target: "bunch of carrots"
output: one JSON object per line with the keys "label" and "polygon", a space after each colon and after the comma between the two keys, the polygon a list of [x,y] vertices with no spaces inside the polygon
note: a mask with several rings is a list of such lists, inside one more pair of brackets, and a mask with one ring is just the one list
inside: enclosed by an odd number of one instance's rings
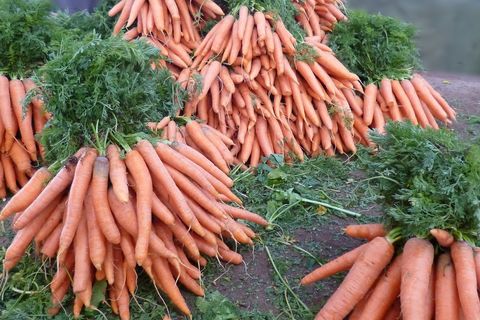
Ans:
{"label": "bunch of carrots", "polygon": [[[178,49],[182,53],[188,52],[192,49],[196,48],[200,40],[199,27],[202,28],[209,19],[217,19],[224,15],[222,10],[213,0],[196,0],[192,1],[180,0],[120,0],[108,13],[111,17],[119,15],[113,31],[114,34],[118,34],[124,27],[130,28],[125,35],[125,39],[130,40],[140,36],[148,36],[162,46],[162,52],[173,60],[178,61]],[[203,17],[201,21],[196,20]]]}
{"label": "bunch of carrots", "polygon": [[0,123],[0,198],[5,198],[7,194],[7,189],[12,193],[18,192],[19,188],[25,185],[35,170],[31,163],[36,163],[41,158],[43,158],[43,148],[35,139],[35,135],[42,131],[50,115],[44,111],[42,102],[39,98],[34,98],[24,111],[23,102],[28,91],[35,89],[35,85],[32,80],[28,79],[19,80],[17,79],[8,79],[6,76],[0,75],[0,110],[1,114]]}
{"label": "bunch of carrots", "polygon": [[[325,264],[304,277],[301,281],[301,285],[307,285],[343,271],[349,270],[347,275],[337,290],[329,299],[314,319],[366,319],[370,320],[395,319],[415,320],[420,319],[452,320],[459,319],[478,319],[480,312],[480,302],[477,289],[480,275],[480,250],[463,241],[456,241],[449,232],[439,229],[430,230],[433,239],[409,238],[400,249],[394,247],[395,238],[394,231],[387,234],[382,224],[350,225],[345,230],[346,235],[356,238],[370,241]],[[395,251],[402,251],[398,255]]]}
{"label": "bunch of carrots", "polygon": [[[13,216],[12,226],[16,234],[4,257],[4,272],[10,271],[20,261],[32,240],[43,257],[54,260],[58,270],[51,281],[52,305],[48,312],[53,315],[59,312],[62,302],[71,286],[75,297],[73,312],[77,318],[83,308],[91,306],[92,288],[96,281],[107,280],[111,307],[123,319],[129,319],[129,298],[136,290],[136,267],[140,266],[180,311],[187,315],[191,314],[177,284],[200,296],[205,293],[198,281],[201,275],[199,268],[207,263],[203,255],[239,265],[243,257],[224,244],[227,239],[244,244],[251,244],[255,234],[250,228],[236,219],[246,220],[262,225],[268,225],[263,218],[239,207],[241,201],[231,190],[233,182],[228,176],[228,167],[220,167],[196,150],[181,142],[158,141],[152,142],[138,138],[133,148],[119,138],[121,148],[113,144],[105,148],[81,148],[56,174],[54,169],[43,167],[37,170],[30,180],[7,204],[0,213],[1,221]],[[189,135],[197,145],[213,147],[196,121],[185,125]],[[235,202],[236,206],[229,205],[225,202]]]}
{"label": "bunch of carrots", "polygon": [[332,31],[336,23],[348,19],[340,9],[343,5],[342,1],[336,0],[318,0],[300,1],[296,0],[292,1],[298,12],[296,19],[303,29],[304,29],[307,36],[319,36],[323,38],[326,36],[325,32]]}

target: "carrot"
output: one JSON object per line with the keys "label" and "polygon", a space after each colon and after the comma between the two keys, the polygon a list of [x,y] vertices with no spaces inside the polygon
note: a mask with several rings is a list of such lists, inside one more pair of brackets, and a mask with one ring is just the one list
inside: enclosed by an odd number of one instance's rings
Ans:
{"label": "carrot", "polygon": [[403,112],[407,119],[409,119],[414,125],[418,125],[418,121],[416,117],[415,112],[411,103],[399,81],[395,80],[392,80],[391,85],[392,83],[392,88],[393,92],[396,97]]}
{"label": "carrot", "polygon": [[112,285],[114,282],[114,266],[113,245],[107,241],[106,246],[106,254],[103,267],[102,270],[105,272],[105,276],[107,280],[108,284]]}
{"label": "carrot", "polygon": [[124,5],[115,25],[114,24],[113,34],[115,35],[119,33],[124,26],[128,21],[129,16],[134,0],[126,0],[125,5]]}
{"label": "carrot", "polygon": [[42,247],[40,251],[43,255],[49,258],[51,258],[55,257],[55,256],[58,251],[60,241],[60,237],[62,230],[63,226],[63,222],[61,222],[52,230],[46,238],[42,245]]}
{"label": "carrot", "polygon": [[20,130],[22,140],[32,160],[36,162],[36,146],[33,134],[33,130],[32,126],[31,117],[32,115],[31,106],[29,106],[29,112],[28,110],[29,116],[24,116],[22,104],[24,99],[26,95],[24,86],[21,80],[13,79],[9,82],[10,90],[11,106],[17,120],[18,126]]}
{"label": "carrot", "polygon": [[249,11],[247,7],[245,6],[241,6],[239,10],[238,17],[238,27],[239,25],[237,37],[241,40],[242,40],[245,34],[247,22],[249,15]]}
{"label": "carrot", "polygon": [[233,181],[223,172],[218,168],[207,158],[203,154],[192,148],[183,143],[174,142],[170,146],[184,156],[189,159],[207,172],[217,180],[222,182],[225,186],[229,187],[233,187]]}
{"label": "carrot", "polygon": [[159,285],[162,289],[167,295],[175,306],[182,312],[186,315],[190,317],[191,313],[181,293],[176,285],[175,281],[166,261],[162,258],[154,257],[153,260],[153,267],[156,281],[158,281]]}
{"label": "carrot", "polygon": [[9,85],[9,80],[4,76],[0,74],[0,109],[2,116],[1,120],[4,128],[5,128],[5,150],[9,150],[13,144],[18,128],[18,123],[16,119],[11,105],[11,101]]}
{"label": "carrot", "polygon": [[268,226],[269,223],[262,217],[256,214],[251,212],[244,209],[233,207],[226,204],[220,203],[220,207],[228,214],[233,218],[236,219],[242,219],[248,221],[253,222],[262,226]]}
{"label": "carrot", "polygon": [[296,64],[296,69],[302,76],[306,81],[313,91],[317,93],[320,93],[324,91],[321,84],[320,83],[316,77],[310,66],[306,63],[301,61],[297,61]]}
{"label": "carrot", "polygon": [[232,153],[223,142],[220,138],[209,129],[203,126],[202,130],[205,136],[217,149],[227,164],[232,164],[234,159]]}
{"label": "carrot", "polygon": [[397,298],[393,305],[391,307],[388,311],[383,320],[398,320],[402,319],[401,316],[401,309],[400,300]]}
{"label": "carrot", "polygon": [[475,247],[474,250],[475,265],[477,281],[477,287],[480,287],[480,248]]}
{"label": "carrot", "polygon": [[401,270],[402,274],[400,298],[401,300],[402,312],[404,320],[415,319],[426,319],[427,311],[425,307],[427,303],[429,280],[433,262],[434,254],[433,246],[428,241],[417,238],[411,238],[406,243],[404,247]]}
{"label": "carrot", "polygon": [[365,224],[361,225],[351,225],[347,226],[344,230],[345,234],[353,238],[364,239],[369,241],[377,237],[385,236],[386,234],[383,224]]}
{"label": "carrot", "polygon": [[365,88],[363,108],[363,119],[366,125],[370,125],[372,123],[374,114],[376,97],[377,97],[377,92],[378,90],[376,85],[372,83],[368,84]]}
{"label": "carrot", "polygon": [[256,126],[255,127],[257,140],[264,155],[268,156],[274,153],[273,147],[268,134],[268,127],[267,123],[263,117],[259,117],[257,120]]}
{"label": "carrot", "polygon": [[[252,36],[253,34],[255,22],[253,17],[252,15],[248,15],[247,20],[245,24],[245,29],[243,35],[242,41],[241,50],[243,56],[246,56],[248,52],[250,49]],[[243,29],[241,28],[240,28],[240,24],[238,29]]]}
{"label": "carrot", "polygon": [[449,254],[444,252],[438,259],[436,269],[435,298],[435,319],[440,320],[458,320],[459,316],[458,312],[459,306],[459,300],[455,275],[455,271]]}
{"label": "carrot", "polygon": [[21,229],[32,219],[38,215],[41,211],[47,207],[49,203],[65,190],[71,183],[73,179],[75,163],[79,154],[83,153],[82,149],[73,157],[67,163],[55,176],[35,199],[25,210],[19,219],[15,222],[14,227],[17,229]]}
{"label": "carrot", "polygon": [[[223,43],[226,39],[229,33],[230,32],[235,21],[235,19],[232,15],[228,15],[222,19],[223,23],[218,28],[215,32],[215,34],[211,49],[214,53],[220,53]],[[220,64],[219,61],[218,64]],[[218,71],[217,74],[218,76]]]}
{"label": "carrot", "polygon": [[4,173],[4,177],[7,188],[13,193],[17,193],[19,190],[17,183],[15,168],[11,158],[7,155],[2,153],[1,156],[1,160],[3,168]]}
{"label": "carrot", "polygon": [[412,83],[408,80],[402,80],[401,85],[411,104],[418,122],[424,129],[429,123],[428,119],[423,109],[419,98]]}
{"label": "carrot", "polygon": [[99,225],[95,214],[93,201],[91,191],[86,196],[84,202],[84,211],[87,223],[89,256],[89,257],[96,270],[102,270],[102,266],[105,260],[106,253],[106,249],[105,238],[101,230]]}
{"label": "carrot", "polygon": [[116,15],[122,10],[124,5],[125,5],[126,0],[121,0],[111,8],[108,12],[108,16],[111,17],[115,16]]}
{"label": "carrot", "polygon": [[394,98],[392,87],[392,81],[389,79],[385,78],[381,80],[380,87],[380,92],[385,101],[386,105],[390,108],[396,103],[395,96]]}
{"label": "carrot", "polygon": [[368,291],[380,274],[390,261],[394,253],[394,247],[387,238],[381,237],[377,237],[367,244],[338,289],[337,289],[317,315],[315,319],[341,319],[345,318]]}
{"label": "carrot", "polygon": [[107,149],[107,157],[109,161],[109,177],[112,184],[112,187],[115,194],[120,201],[125,203],[128,202],[129,194],[127,179],[127,175],[126,168],[124,161],[120,158],[120,154],[117,146],[113,145],[109,145]]}
{"label": "carrot", "polygon": [[0,214],[0,220],[3,220],[7,218],[16,213],[26,209],[42,191],[46,183],[52,176],[50,172],[47,168],[43,167],[38,169],[29,181],[19,192],[15,194],[12,198],[5,206],[2,210]]}
{"label": "carrot", "polygon": [[132,268],[128,267],[127,266],[125,275],[126,277],[126,282],[128,290],[131,295],[134,295],[136,290],[137,284],[137,275],[135,269],[136,268]]}
{"label": "carrot", "polygon": [[394,303],[400,293],[401,273],[401,256],[398,256],[388,268],[386,272],[381,276],[374,288],[367,302],[359,319],[378,320],[383,320],[389,309]]}
{"label": "carrot", "polygon": [[18,170],[23,173],[27,173],[30,174],[32,170],[32,166],[31,164],[29,155],[27,151],[26,151],[21,143],[17,141],[15,141],[12,146],[8,153],[8,154],[12,160]]}
{"label": "carrot", "polygon": [[148,247],[150,235],[152,228],[152,201],[153,189],[152,180],[147,165],[143,159],[141,153],[134,151],[132,151],[127,153],[125,160],[129,173],[131,174],[134,180],[137,199],[136,200],[136,207],[138,235],[136,239],[135,256],[137,263],[141,266],[148,254]]}
{"label": "carrot", "polygon": [[348,270],[352,267],[357,259],[366,247],[366,243],[336,258],[316,269],[307,275],[303,277],[300,283],[303,285],[307,285],[323,279],[340,272]]}
{"label": "carrot", "polygon": [[90,186],[94,209],[98,224],[106,239],[113,244],[119,244],[121,239],[120,232],[113,217],[108,200],[109,166],[109,162],[107,158],[102,156],[98,156],[95,161],[93,173]]}
{"label": "carrot", "polygon": [[136,268],[135,249],[131,239],[130,236],[124,229],[120,228],[121,236],[121,240],[120,247],[121,247],[124,258],[124,262],[128,267],[129,268]]}
{"label": "carrot", "polygon": [[92,177],[93,168],[95,161],[97,158],[97,152],[90,148],[79,160],[75,169],[74,178],[69,193],[64,222],[64,227],[62,231],[60,242],[59,254],[62,254],[70,245],[73,241],[80,221],[84,211],[83,205]]}
{"label": "carrot", "polygon": [[266,38],[266,30],[265,32],[266,24],[265,15],[260,11],[256,11],[254,14],[254,21],[256,26],[257,34],[258,32],[258,37],[257,41],[260,42],[265,40]]}
{"label": "carrot", "polygon": [[444,122],[449,118],[447,114],[439,103],[435,99],[430,92],[430,91],[425,83],[425,80],[421,79],[418,75],[414,75],[411,81],[419,97],[428,107],[434,117]]}
{"label": "carrot", "polygon": [[473,249],[465,242],[456,241],[451,247],[451,255],[455,269],[457,287],[461,307],[464,313],[465,320],[476,319],[480,319],[480,302],[477,290],[477,282],[475,270],[475,262],[473,254]]}
{"label": "carrot", "polygon": [[432,229],[431,228],[430,233],[437,241],[442,247],[450,247],[453,243],[455,240],[451,233],[445,230],[439,229]]}
{"label": "carrot", "polygon": [[195,121],[191,121],[187,123],[186,128],[188,134],[192,139],[197,146],[202,150],[213,163],[225,173],[228,174],[229,170],[228,166],[221,154],[215,146],[207,139],[202,131],[201,126]]}
{"label": "carrot", "polygon": [[316,48],[314,48],[318,54],[316,61],[323,67],[331,74],[339,78],[354,81],[358,80],[358,76],[348,71],[344,65],[332,54],[325,52],[321,52]]}
{"label": "carrot", "polygon": [[[58,203],[48,218],[44,223],[42,227],[36,235],[34,240],[39,243],[46,239],[49,234],[57,227],[62,220],[64,213],[67,199],[64,197],[60,197]],[[53,202],[57,204],[57,201]]]}
{"label": "carrot", "polygon": [[124,229],[134,238],[136,238],[138,234],[137,219],[134,205],[130,199],[127,203],[120,202],[114,193],[113,189],[111,187],[108,191],[108,201],[116,222]]}
{"label": "carrot", "polygon": [[134,0],[134,1],[131,8],[126,26],[127,28],[130,27],[137,18],[143,5],[145,2],[145,0]]}
{"label": "carrot", "polygon": [[173,224],[175,220],[174,217],[173,213],[167,208],[157,196],[154,192],[152,195],[152,212],[159,220],[168,225],[169,225]]}

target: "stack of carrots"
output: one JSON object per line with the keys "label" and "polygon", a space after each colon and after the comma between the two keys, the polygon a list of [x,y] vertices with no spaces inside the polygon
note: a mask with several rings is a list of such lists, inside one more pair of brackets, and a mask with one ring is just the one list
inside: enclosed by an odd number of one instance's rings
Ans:
{"label": "stack of carrots", "polygon": [[172,60],[174,64],[179,64],[183,67],[182,57],[188,56],[192,49],[196,48],[201,40],[199,30],[204,27],[207,21],[213,19],[218,19],[224,15],[222,10],[213,0],[197,0],[193,1],[179,0],[120,0],[108,13],[111,17],[119,15],[113,31],[116,35],[125,27],[130,29],[124,35],[127,40],[131,40],[140,36],[149,37],[155,44],[161,48],[161,52]]}
{"label": "stack of carrots", "polygon": [[[54,259],[57,269],[50,286],[53,306],[49,310],[50,315],[59,312],[63,300],[71,286],[75,295],[74,316],[79,316],[83,306],[90,307],[94,281],[107,280],[112,310],[123,319],[129,319],[129,298],[136,290],[136,266],[141,266],[154,282],[181,312],[190,316],[190,311],[178,287],[178,283],[196,295],[204,295],[200,282],[200,266],[207,264],[204,255],[235,264],[242,263],[242,256],[229,248],[225,243],[227,239],[244,244],[251,244],[255,234],[250,228],[235,219],[247,220],[262,225],[268,224],[260,216],[240,208],[241,200],[231,192],[233,181],[227,176],[228,168],[218,166],[193,148],[180,142],[159,141],[154,143],[138,138],[132,149],[124,139],[116,136],[122,149],[113,144],[105,148],[81,148],[55,174],[55,169],[43,167],[37,170],[31,179],[7,204],[1,212],[1,220],[14,216],[12,225],[16,234],[5,255],[4,271],[8,272],[17,264],[32,241],[45,258]],[[203,134],[202,128],[195,122],[189,122],[185,127],[195,145],[214,147]],[[238,206],[230,206],[224,202],[234,202]]]}
{"label": "stack of carrots", "polygon": [[35,89],[35,85],[32,80],[28,79],[19,80],[17,79],[8,79],[6,76],[0,75],[0,110],[1,114],[0,123],[0,198],[5,198],[7,194],[7,189],[12,193],[18,192],[19,188],[25,185],[36,169],[31,165],[43,158],[43,148],[35,139],[35,135],[41,131],[50,116],[44,111],[42,100],[33,98],[31,103],[24,109],[22,105],[28,91]]}
{"label": "stack of carrots", "polygon": [[308,36],[318,36],[325,37],[325,32],[332,31],[336,23],[348,19],[340,9],[343,5],[342,1],[336,0],[318,0],[302,1],[294,0],[293,2],[298,12],[296,19],[305,31]]}
{"label": "stack of carrots", "polygon": [[388,235],[381,224],[349,225],[345,230],[346,234],[356,238],[370,241],[325,264],[303,278],[300,284],[307,285],[343,271],[349,271],[339,288],[329,299],[314,319],[366,319],[370,320],[395,319],[415,320],[420,319],[478,319],[480,312],[480,301],[478,291],[480,260],[479,250],[464,241],[456,241],[450,233],[444,230],[436,229],[431,230],[432,239],[410,238],[404,243],[403,248],[397,248],[401,253],[397,254],[394,246],[395,238],[393,230]]}

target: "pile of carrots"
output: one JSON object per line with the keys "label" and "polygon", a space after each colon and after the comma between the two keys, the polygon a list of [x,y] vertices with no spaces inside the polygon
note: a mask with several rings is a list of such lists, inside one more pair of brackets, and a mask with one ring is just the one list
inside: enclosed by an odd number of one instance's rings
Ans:
{"label": "pile of carrots", "polygon": [[305,31],[308,36],[319,36],[323,38],[326,36],[325,32],[332,31],[336,23],[346,20],[348,19],[339,7],[343,7],[342,1],[336,0],[317,0],[303,1],[295,0],[293,2],[298,12],[296,19]]}
{"label": "pile of carrots", "polygon": [[[91,306],[92,288],[95,281],[107,280],[111,308],[122,319],[129,319],[129,298],[136,290],[136,267],[140,266],[180,311],[187,315],[191,313],[178,287],[179,284],[200,297],[205,293],[198,280],[202,276],[199,268],[208,262],[202,255],[237,264],[242,263],[242,256],[229,248],[225,242],[251,244],[255,234],[250,228],[236,219],[246,220],[265,226],[268,222],[257,215],[239,207],[241,201],[231,190],[233,182],[228,176],[228,167],[220,167],[196,150],[181,142],[158,141],[154,143],[139,138],[132,149],[122,139],[121,148],[113,144],[104,149],[82,148],[55,174],[52,168],[43,167],[37,170],[30,180],[6,205],[1,212],[0,220],[13,216],[12,226],[16,234],[5,255],[3,267],[7,273],[18,263],[32,241],[43,257],[54,260],[57,270],[51,282],[52,306],[48,312],[53,315],[59,312],[63,300],[71,286],[75,297],[73,312],[77,318],[83,308]],[[215,147],[205,138],[201,125],[192,121],[184,127],[196,145]],[[236,206],[225,204],[232,201]]]}
{"label": "pile of carrots", "polygon": [[10,79],[0,74],[0,110],[1,114],[0,121],[0,198],[4,199],[7,194],[7,190],[12,193],[18,192],[19,188],[25,185],[35,171],[33,165],[43,157],[43,148],[35,139],[35,135],[41,132],[47,121],[50,116],[44,111],[42,101],[34,97],[24,112],[23,103],[28,91],[35,89],[35,85],[31,79]]}
{"label": "pile of carrots", "polygon": [[356,238],[370,241],[325,264],[304,277],[301,281],[301,285],[307,285],[343,271],[349,270],[347,275],[339,287],[319,312],[315,319],[366,319],[370,320],[393,319],[415,320],[422,319],[468,319],[478,319],[480,312],[480,301],[477,289],[480,276],[480,250],[463,241],[456,241],[450,233],[444,230],[431,229],[432,240],[412,237],[406,241],[402,248],[394,248],[395,237],[387,233],[382,224],[368,224],[366,225],[350,225],[345,230],[346,234]]}

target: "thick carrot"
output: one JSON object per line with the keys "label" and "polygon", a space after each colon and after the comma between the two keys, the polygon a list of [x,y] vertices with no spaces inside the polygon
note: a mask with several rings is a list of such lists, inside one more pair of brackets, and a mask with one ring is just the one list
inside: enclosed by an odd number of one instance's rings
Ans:
{"label": "thick carrot", "polygon": [[249,11],[247,7],[245,6],[241,6],[239,10],[238,17],[238,27],[239,25],[237,37],[241,40],[242,40],[245,34],[246,27],[249,14]]}
{"label": "thick carrot", "polygon": [[395,80],[392,80],[391,85],[392,83],[392,88],[393,92],[399,103],[399,106],[403,112],[406,118],[410,120],[414,125],[418,125],[418,121],[416,117],[415,112],[411,103],[408,97],[399,81]]}
{"label": "thick carrot", "polygon": [[128,188],[126,167],[124,161],[121,159],[119,151],[117,146],[113,145],[109,145],[107,149],[107,157],[109,161],[109,175],[113,190],[115,194],[120,201],[125,203],[128,202],[129,196],[129,192]]}
{"label": "thick carrot", "polygon": [[477,283],[473,250],[467,242],[462,242],[456,241],[451,247],[451,255],[455,269],[457,287],[461,307],[464,313],[464,316],[466,320],[480,319],[480,302],[477,290]]}
{"label": "thick carrot", "polygon": [[460,306],[456,283],[455,272],[449,253],[443,253],[438,259],[436,267],[435,299],[435,319],[440,320],[459,320],[459,315],[458,311]]}
{"label": "thick carrot", "polygon": [[2,116],[2,123],[5,130],[5,137],[4,142],[5,150],[8,151],[11,147],[14,141],[18,128],[18,123],[16,119],[11,104],[9,84],[9,80],[4,76],[0,74],[0,109]]}
{"label": "thick carrot", "polygon": [[383,224],[363,224],[361,225],[349,225],[344,229],[344,233],[351,237],[360,239],[371,240],[377,237],[386,236],[386,231]]}
{"label": "thick carrot", "polygon": [[423,109],[419,98],[414,87],[410,81],[408,80],[402,80],[401,85],[411,104],[416,116],[417,120],[421,127],[425,128],[429,123],[428,119]]}
{"label": "thick carrot", "polygon": [[31,105],[28,106],[28,110],[24,116],[23,109],[22,105],[26,95],[25,88],[21,80],[12,79],[10,82],[10,91],[11,105],[17,120],[21,135],[22,142],[25,146],[32,161],[37,161],[36,150],[36,144],[35,142],[32,124],[32,114]]}
{"label": "thick carrot", "polygon": [[17,141],[15,141],[9,151],[8,154],[12,160],[18,170],[23,173],[29,173],[30,175],[32,168],[31,161],[28,153],[24,148],[23,144]]}
{"label": "thick carrot", "polygon": [[113,6],[108,12],[108,16],[111,17],[115,16],[116,15],[122,10],[124,5],[125,5],[126,0],[121,0]]}
{"label": "thick carrot", "polygon": [[98,224],[106,239],[113,244],[119,244],[121,239],[120,232],[113,217],[109,204],[108,197],[109,169],[109,162],[107,158],[102,156],[98,156],[95,161],[93,173],[90,186],[94,209]]}
{"label": "thick carrot", "polygon": [[475,267],[476,271],[477,283],[477,287],[480,287],[480,248],[476,247],[475,246],[474,251]]}
{"label": "thick carrot", "polygon": [[124,229],[125,229],[135,240],[138,234],[137,219],[136,215],[135,206],[130,198],[127,203],[123,203],[116,197],[112,188],[108,189],[108,199],[111,210],[115,218],[115,221]]}
{"label": "thick carrot", "polygon": [[[232,15],[228,15],[222,19],[222,25],[215,31],[215,35],[211,48],[211,50],[215,53],[219,54],[223,46],[224,41],[226,40],[229,34],[235,21],[235,19]],[[219,61],[218,64],[220,64]],[[217,74],[218,76],[218,71]]]}
{"label": "thick carrot", "polygon": [[41,211],[47,207],[49,203],[64,191],[71,183],[73,179],[77,159],[75,155],[74,158],[65,165],[55,176],[35,199],[25,210],[14,225],[15,229],[21,229],[30,221],[38,215]]}
{"label": "thick carrot", "polygon": [[315,48],[318,54],[316,61],[330,73],[330,74],[342,79],[350,80],[354,81],[358,80],[358,76],[348,71],[344,65],[332,54],[325,52],[319,52],[319,50]]}
{"label": "thick carrot", "polygon": [[442,247],[449,247],[453,244],[455,240],[452,234],[445,230],[439,229],[432,229],[431,228],[430,233],[437,241]]}
{"label": "thick carrot", "polygon": [[19,192],[15,194],[12,198],[5,206],[2,210],[0,214],[0,220],[4,220],[12,215],[25,209],[30,205],[41,192],[44,188],[46,183],[52,176],[50,172],[46,167],[41,167],[43,168],[38,169],[29,181]]}
{"label": "thick carrot", "polygon": [[175,221],[174,214],[168,209],[158,197],[154,192],[152,195],[152,213],[161,221],[167,225],[172,225]]}
{"label": "thick carrot", "polygon": [[372,123],[374,115],[375,105],[378,90],[376,85],[372,83],[366,86],[365,89],[363,107],[363,119],[366,125],[370,125]]}
{"label": "thick carrot", "polygon": [[60,237],[63,226],[63,222],[61,222],[51,231],[43,243],[40,251],[42,255],[43,255],[49,258],[54,258],[55,256],[58,251],[60,241]]}
{"label": "thick carrot", "polygon": [[11,192],[15,194],[19,191],[17,184],[16,172],[14,164],[11,158],[6,154],[1,153],[1,162],[3,167],[4,175],[5,182],[7,187]]}
{"label": "thick carrot", "polygon": [[385,316],[390,308],[394,303],[400,293],[401,273],[401,256],[398,256],[379,279],[374,288],[367,302],[359,319],[370,320],[382,320]]}
{"label": "thick carrot", "polygon": [[93,149],[89,149],[79,160],[75,169],[74,179],[73,179],[69,194],[66,210],[66,214],[64,222],[64,227],[61,235],[59,253],[61,254],[69,247],[73,240],[78,226],[84,211],[84,200],[88,190],[92,177],[93,167],[98,153]]}
{"label": "thick carrot", "polygon": [[89,257],[96,270],[102,270],[102,267],[105,260],[106,253],[106,249],[105,238],[101,230],[99,225],[95,214],[93,201],[91,191],[86,196],[84,202],[84,214],[86,218],[87,222],[88,237]]}
{"label": "thick carrot", "polygon": [[113,34],[115,35],[119,33],[124,26],[128,21],[129,15],[134,2],[134,0],[126,0],[125,5],[124,5],[115,25],[114,24]]}
{"label": "thick carrot", "polygon": [[303,285],[307,285],[323,279],[340,272],[348,270],[352,267],[357,259],[366,247],[366,243],[340,256],[316,269],[307,275],[303,277],[300,283]]}
{"label": "thick carrot", "polygon": [[147,165],[139,152],[133,151],[127,153],[125,160],[129,173],[131,174],[135,182],[136,200],[136,209],[138,229],[138,235],[136,239],[135,256],[137,263],[141,266],[148,254],[148,247],[150,235],[152,228],[152,201],[153,189],[152,180]]}
{"label": "thick carrot", "polygon": [[401,270],[402,274],[400,298],[401,302],[403,318],[406,320],[413,319],[426,319],[427,313],[426,309],[429,286],[430,273],[432,272],[432,267],[434,255],[434,250],[432,245],[426,240],[415,238],[411,238],[406,243],[404,247]]}
{"label": "thick carrot", "polygon": [[155,274],[155,278],[159,285],[162,289],[167,295],[175,306],[183,313],[190,317],[191,313],[183,297],[176,284],[167,262],[165,259],[154,257],[153,260],[153,269]]}
{"label": "thick carrot", "polygon": [[447,114],[442,107],[436,100],[431,93],[429,89],[424,80],[419,77],[414,75],[414,76],[411,80],[411,82],[415,88],[416,91],[419,97],[428,107],[432,114],[435,118],[444,122],[449,118]]}
{"label": "thick carrot", "polygon": [[141,9],[145,2],[145,0],[134,0],[133,4],[131,8],[126,26],[127,28],[131,26],[137,18],[137,17],[139,14]]}
{"label": "thick carrot", "polygon": [[87,286],[88,278],[91,271],[90,268],[90,264],[88,242],[87,225],[85,216],[82,216],[80,221],[78,227],[77,231],[75,235],[74,247],[75,257],[75,270],[73,280],[73,289],[74,293],[78,293],[86,290]]}
{"label": "thick carrot", "polygon": [[112,285],[114,282],[114,271],[115,267],[114,262],[114,255],[113,251],[114,249],[112,244],[108,242],[106,244],[106,254],[103,267],[102,269],[105,273],[106,281],[107,279],[108,284]]}
{"label": "thick carrot", "polygon": [[342,283],[320,311],[317,315],[315,319],[344,319],[369,290],[383,270],[388,264],[392,258],[394,251],[393,246],[387,238],[377,237],[367,244],[365,248],[354,264]]}

